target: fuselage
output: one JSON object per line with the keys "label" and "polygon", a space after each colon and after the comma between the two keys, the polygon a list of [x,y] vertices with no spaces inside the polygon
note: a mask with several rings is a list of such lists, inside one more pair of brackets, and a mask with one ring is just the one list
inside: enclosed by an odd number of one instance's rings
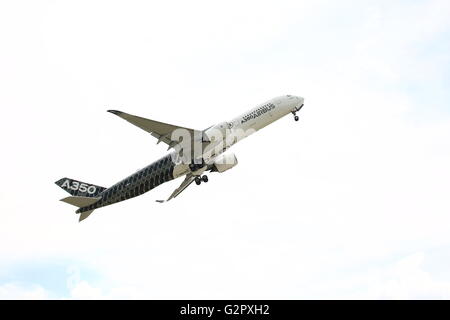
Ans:
{"label": "fuselage", "polygon": [[[300,97],[287,95],[275,98],[265,102],[229,121],[221,123],[206,130],[204,134],[208,140],[207,147],[201,150],[201,157],[204,165],[193,173],[197,175],[211,168],[211,165],[215,159],[226,151],[233,145],[248,136],[275,121],[289,114],[300,110],[304,103],[304,99]],[[193,172],[187,163],[178,163],[176,150],[122,180],[115,184],[98,195],[100,200],[91,205],[77,209],[77,213],[85,212],[132,198],[143,194],[153,189],[161,184]],[[212,135],[213,137],[221,136],[221,139],[211,139]]]}

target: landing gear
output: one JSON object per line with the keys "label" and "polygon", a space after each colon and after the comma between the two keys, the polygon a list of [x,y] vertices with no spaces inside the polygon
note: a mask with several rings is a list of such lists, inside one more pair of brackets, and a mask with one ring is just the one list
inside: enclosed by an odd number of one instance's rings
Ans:
{"label": "landing gear", "polygon": [[205,175],[201,176],[201,177],[199,176],[195,178],[195,182],[198,186],[199,185],[203,182],[205,182],[205,183],[209,181],[207,176]]}
{"label": "landing gear", "polygon": [[189,167],[192,172],[194,172],[204,167],[205,166],[205,162],[204,159],[200,159],[202,160],[201,163],[193,163],[189,164]]}
{"label": "landing gear", "polygon": [[300,107],[296,107],[292,112],[293,116],[294,114],[294,119],[295,121],[299,121],[299,118],[296,114],[296,112],[301,111],[299,110],[303,107],[303,103]]}

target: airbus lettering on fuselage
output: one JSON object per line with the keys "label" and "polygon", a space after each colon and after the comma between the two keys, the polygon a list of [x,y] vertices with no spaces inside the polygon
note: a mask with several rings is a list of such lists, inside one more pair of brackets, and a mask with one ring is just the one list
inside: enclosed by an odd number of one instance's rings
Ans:
{"label": "airbus lettering on fuselage", "polygon": [[271,103],[267,103],[269,104],[264,105],[256,110],[247,115],[242,118],[241,123],[242,124],[252,119],[254,119],[274,109],[275,109],[275,105]]}

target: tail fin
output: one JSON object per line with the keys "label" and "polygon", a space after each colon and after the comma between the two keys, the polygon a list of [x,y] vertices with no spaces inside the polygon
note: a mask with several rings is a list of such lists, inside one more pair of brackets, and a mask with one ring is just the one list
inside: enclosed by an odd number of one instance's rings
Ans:
{"label": "tail fin", "polygon": [[[89,197],[75,196],[70,196],[60,200],[62,201],[78,207],[80,208],[88,206],[92,204],[93,204],[101,199],[101,197]],[[86,211],[81,213],[80,216],[79,220],[80,222],[88,217],[94,210],[93,208],[92,210]]]}
{"label": "tail fin", "polygon": [[96,197],[106,189],[106,188],[99,186],[83,182],[68,178],[63,178],[55,182],[56,184],[69,193],[73,196],[82,197]]}

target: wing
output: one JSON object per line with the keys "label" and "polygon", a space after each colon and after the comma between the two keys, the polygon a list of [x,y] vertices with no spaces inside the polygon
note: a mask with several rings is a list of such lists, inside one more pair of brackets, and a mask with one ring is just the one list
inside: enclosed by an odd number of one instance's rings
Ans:
{"label": "wing", "polygon": [[166,202],[176,197],[183,191],[195,180],[195,176],[188,174],[185,179],[181,184],[171,195],[167,200],[156,200],[156,201],[161,203]]}
{"label": "wing", "polygon": [[195,137],[202,137],[202,131],[199,131],[183,127],[177,126],[144,118],[125,113],[120,111],[114,110],[108,110],[108,112],[112,113],[122,118],[136,126],[148,132],[153,136],[158,139],[158,143],[162,141],[163,142],[169,145],[168,150],[180,142],[172,140],[172,133],[176,130],[181,129],[185,130],[190,134],[191,140]]}

